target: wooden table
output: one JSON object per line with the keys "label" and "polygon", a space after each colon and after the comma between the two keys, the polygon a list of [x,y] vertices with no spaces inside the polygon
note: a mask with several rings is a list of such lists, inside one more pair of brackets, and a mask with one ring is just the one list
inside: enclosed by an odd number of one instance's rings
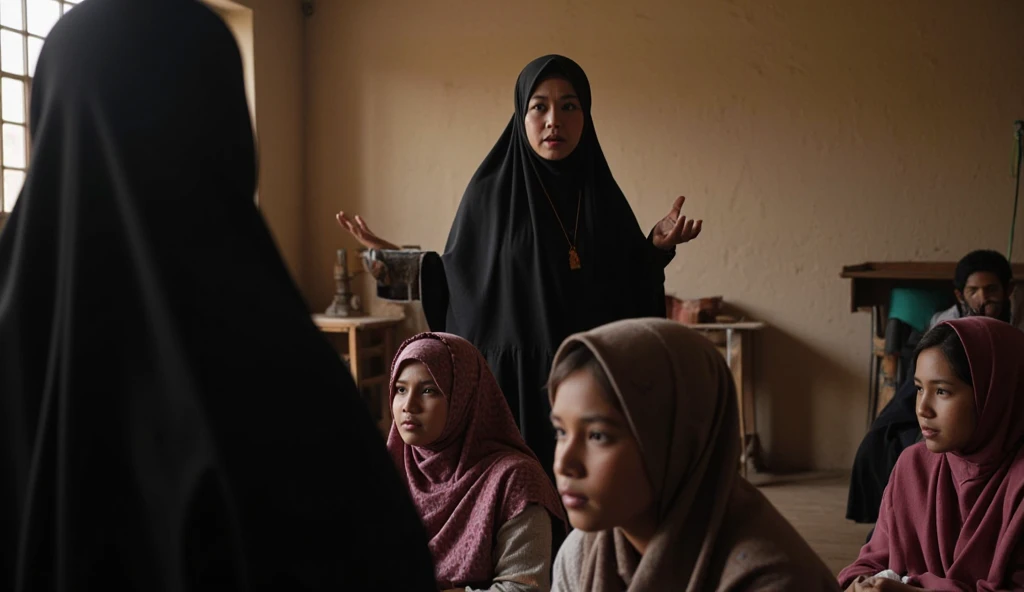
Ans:
{"label": "wooden table", "polygon": [[333,344],[347,364],[360,393],[368,405],[374,419],[385,434],[390,430],[391,416],[389,401],[390,366],[395,353],[397,328],[405,317],[334,317],[318,314],[312,318],[322,332],[329,335]]}
{"label": "wooden table", "polygon": [[[843,267],[840,277],[851,280],[851,312],[871,311],[871,336],[867,427],[896,392],[895,377],[898,359],[898,354],[885,354],[885,331],[888,320],[888,311],[892,289],[897,288],[907,288],[947,290],[949,294],[949,307],[954,303],[953,284],[957,262],[869,262]],[[1024,264],[1012,264],[1014,278],[1024,278]]]}
{"label": "wooden table", "polygon": [[736,388],[739,414],[739,425],[742,443],[741,464],[742,475],[746,476],[748,465],[752,460],[756,470],[759,465],[759,454],[760,446],[756,423],[756,385],[754,369],[754,334],[766,327],[764,322],[739,322],[737,323],[713,323],[685,324],[691,329],[704,333],[716,346],[723,355],[732,374]]}

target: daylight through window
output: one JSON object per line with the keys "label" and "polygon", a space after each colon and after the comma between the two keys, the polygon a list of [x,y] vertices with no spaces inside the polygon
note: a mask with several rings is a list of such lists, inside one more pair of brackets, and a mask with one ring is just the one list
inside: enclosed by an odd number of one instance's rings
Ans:
{"label": "daylight through window", "polygon": [[2,183],[0,187],[0,217],[13,209],[24,180],[29,159],[28,124],[29,92],[32,78],[44,39],[56,22],[82,0],[0,0],[0,117],[2,121],[2,141],[0,145],[0,168],[2,172]]}

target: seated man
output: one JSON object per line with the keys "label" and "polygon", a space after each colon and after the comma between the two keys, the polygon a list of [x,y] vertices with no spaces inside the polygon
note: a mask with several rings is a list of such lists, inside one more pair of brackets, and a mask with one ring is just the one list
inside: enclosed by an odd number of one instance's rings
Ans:
{"label": "seated man", "polygon": [[[903,450],[922,437],[915,410],[917,390],[913,382],[914,368],[909,368],[907,379],[874,421],[858,449],[852,471],[846,518],[861,523],[876,522],[883,493],[897,459]],[[947,310],[936,313],[929,324],[930,328],[941,322],[968,316],[985,316],[1009,322],[1013,319],[1015,326],[1024,330],[1021,319],[1011,317],[1012,268],[1006,258],[996,251],[979,250],[970,253],[957,263],[954,280],[954,293],[957,303]]]}
{"label": "seated man", "polygon": [[967,316],[985,316],[998,319],[1008,323],[1015,320],[1014,325],[1023,330],[1021,319],[1013,319],[1011,315],[1012,269],[1010,264],[1002,254],[988,250],[978,250],[967,254],[958,264],[954,278],[956,303],[948,309],[937,313],[932,317],[929,328],[945,321],[958,319]]}

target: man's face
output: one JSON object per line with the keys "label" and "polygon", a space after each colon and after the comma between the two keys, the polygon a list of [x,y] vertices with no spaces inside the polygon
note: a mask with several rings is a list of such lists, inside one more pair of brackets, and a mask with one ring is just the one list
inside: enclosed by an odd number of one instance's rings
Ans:
{"label": "man's face", "polygon": [[1006,320],[1009,310],[1009,306],[1006,289],[994,272],[980,271],[974,273],[969,276],[962,292],[956,291],[957,299],[967,307],[967,314],[971,316],[984,316],[997,319]]}

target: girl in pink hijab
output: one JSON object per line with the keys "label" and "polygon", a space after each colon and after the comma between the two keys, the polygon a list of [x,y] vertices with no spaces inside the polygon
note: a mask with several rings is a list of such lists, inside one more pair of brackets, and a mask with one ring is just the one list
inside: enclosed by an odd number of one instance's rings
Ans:
{"label": "girl in pink hijab", "polygon": [[435,561],[437,578],[443,589],[475,590],[482,589],[497,592],[545,592],[549,591],[553,533],[565,533],[564,515],[554,486],[520,434],[504,396],[480,352],[466,340],[448,333],[423,333],[402,344],[392,366],[391,405],[394,421],[386,444],[409,489],[430,537],[429,546]]}
{"label": "girl in pink hijab", "polygon": [[969,317],[936,326],[918,344],[915,380],[918,390],[916,411],[925,441],[904,450],[898,461],[885,491],[877,525],[870,541],[862,549],[858,560],[838,574],[841,586],[848,590],[1019,590],[1024,588],[1024,553],[1020,545],[1024,531],[1024,449],[1024,334],[1007,323],[983,317]]}

